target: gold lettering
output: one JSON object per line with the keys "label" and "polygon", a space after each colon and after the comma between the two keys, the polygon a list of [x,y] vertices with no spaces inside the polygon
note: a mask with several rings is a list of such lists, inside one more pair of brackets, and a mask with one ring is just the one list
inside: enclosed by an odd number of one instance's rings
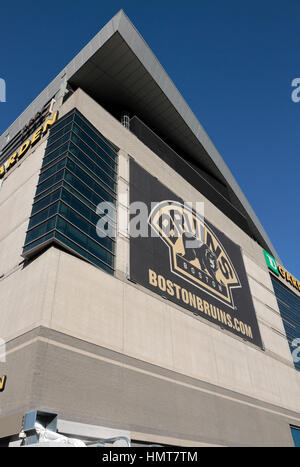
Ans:
{"label": "gold lettering", "polygon": [[33,135],[31,142],[32,147],[41,137],[42,127],[40,127]]}
{"label": "gold lettering", "polygon": [[230,314],[227,313],[226,317],[227,315],[227,319],[228,325],[231,329],[233,326]]}
{"label": "gold lettering", "polygon": [[5,374],[4,376],[0,378],[0,392],[4,391],[7,377],[6,376]]}
{"label": "gold lettering", "polygon": [[211,315],[214,319],[218,319],[217,318],[216,308],[212,305],[210,305]]}
{"label": "gold lettering", "polygon": [[224,312],[221,310],[219,310],[220,316],[220,321],[226,325],[227,325],[226,315],[225,312]]}
{"label": "gold lettering", "polygon": [[197,307],[199,311],[203,312],[203,308],[202,299],[198,297],[197,298]]}
{"label": "gold lettering", "polygon": [[27,140],[21,147],[19,151],[18,156],[19,159],[23,157],[29,148],[30,146],[30,140]]}
{"label": "gold lettering", "polygon": [[281,267],[283,266],[278,265],[278,270],[282,277],[285,278],[285,273],[283,268]]}
{"label": "gold lettering", "polygon": [[194,307],[195,309],[196,307],[196,296],[190,292],[189,293],[189,300],[190,306]]}
{"label": "gold lettering", "polygon": [[54,114],[52,119],[48,119],[45,123],[43,127],[43,129],[42,133],[45,134],[47,132],[48,128],[49,127],[53,125],[56,121],[58,112],[56,111]]}
{"label": "gold lettering", "polygon": [[238,322],[237,318],[234,318],[234,326],[237,331],[240,332],[239,322]]}
{"label": "gold lettering", "polygon": [[173,284],[176,291],[176,298],[179,299],[180,299],[180,291],[181,287],[174,283],[175,284]]}
{"label": "gold lettering", "polygon": [[204,309],[205,314],[208,314],[210,317],[210,307],[208,302],[207,301],[203,301]]}
{"label": "gold lettering", "polygon": [[1,166],[0,167],[0,179],[4,177],[6,170],[5,171],[5,166],[3,165]]}
{"label": "gold lettering", "polygon": [[155,287],[157,287],[157,274],[155,272],[150,269],[149,270],[149,283]]}
{"label": "gold lettering", "polygon": [[182,288],[181,292],[182,294],[182,300],[185,302],[183,303],[189,304],[189,296],[187,290],[186,290]]}
{"label": "gold lettering", "polygon": [[168,280],[167,281],[167,291],[169,295],[174,296],[175,293],[174,290],[172,281]]}
{"label": "gold lettering", "polygon": [[293,285],[292,278],[292,277],[287,271],[286,276],[286,281],[290,282],[291,284],[292,285]]}
{"label": "gold lettering", "polygon": [[162,290],[163,292],[166,291],[166,282],[163,276],[159,275],[158,278],[158,285],[161,291]]}
{"label": "gold lettering", "polygon": [[16,151],[12,156],[11,155],[7,163],[6,168],[7,171],[11,169],[10,168],[16,163],[16,159],[17,153]]}
{"label": "gold lettering", "polygon": [[244,327],[245,325],[245,329],[247,337],[251,337],[249,338],[253,339],[253,336],[251,326],[245,324]]}

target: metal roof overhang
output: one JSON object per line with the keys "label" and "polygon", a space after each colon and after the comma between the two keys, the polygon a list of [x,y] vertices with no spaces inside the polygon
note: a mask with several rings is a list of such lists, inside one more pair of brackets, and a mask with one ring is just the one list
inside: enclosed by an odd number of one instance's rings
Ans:
{"label": "metal roof overhang", "polygon": [[[181,156],[188,159],[205,170],[227,186],[232,204],[247,218],[252,235],[279,260],[278,256],[271,242],[229,169],[193,113],[146,43],[122,10],[81,50],[81,51],[18,118],[8,130],[10,137],[14,136],[25,124],[50,98],[59,93],[62,83],[66,80],[74,87],[80,87],[109,111],[116,114],[123,110],[136,115],[155,132]],[[0,138],[0,148],[4,146],[6,131]]]}

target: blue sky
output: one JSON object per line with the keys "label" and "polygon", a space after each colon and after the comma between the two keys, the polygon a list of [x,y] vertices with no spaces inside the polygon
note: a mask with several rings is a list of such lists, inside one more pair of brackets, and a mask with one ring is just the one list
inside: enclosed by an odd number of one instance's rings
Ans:
{"label": "blue sky", "polygon": [[231,170],[271,239],[286,268],[300,279],[299,249],[299,234],[300,228],[299,205],[300,103],[291,102],[292,80],[300,76],[300,51],[299,40],[300,0],[237,0],[158,1],[144,2],[132,0],[93,1],[76,2],[68,0],[28,1],[1,2],[0,52],[1,58],[0,78],[5,79],[7,87],[7,103],[0,103],[0,134],[4,131],[35,97],[119,9],[123,8],[154,52],[198,118]]}

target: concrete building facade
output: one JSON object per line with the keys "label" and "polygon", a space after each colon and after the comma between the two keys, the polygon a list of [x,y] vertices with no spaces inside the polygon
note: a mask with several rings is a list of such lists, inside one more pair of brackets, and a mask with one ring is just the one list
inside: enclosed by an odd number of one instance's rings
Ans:
{"label": "concrete building facade", "polygon": [[[6,376],[0,396],[0,436],[3,445],[16,445],[27,413],[34,411],[58,414],[57,428],[59,433],[88,441],[123,436],[135,444],[142,443],[179,446],[295,446],[292,429],[300,426],[300,374],[295,365],[272,281],[274,276],[266,264],[264,250],[281,262],[269,239],[226,165],[179,93],[124,13],[120,12],[98,34],[0,138],[0,165],[4,164],[0,193],[0,284],[1,336],[7,351],[0,364],[0,376]],[[131,165],[132,161],[181,199],[192,203],[203,202],[206,220],[239,248],[246,273],[245,289],[249,288],[254,319],[258,324],[262,345],[252,342],[242,331],[239,335],[200,312],[178,303],[132,279],[132,245],[128,226],[130,198],[133,184],[142,191],[149,189],[132,178]],[[53,234],[26,251],[27,237],[50,144],[55,145],[55,129],[75,110],[97,135],[116,149],[115,202],[117,208],[116,237],[112,249],[111,272],[94,263]],[[130,117],[128,129],[119,120],[125,108]],[[300,292],[289,283],[284,285],[300,300]],[[59,164],[63,156],[57,154]],[[28,148],[22,146],[29,140]]]}

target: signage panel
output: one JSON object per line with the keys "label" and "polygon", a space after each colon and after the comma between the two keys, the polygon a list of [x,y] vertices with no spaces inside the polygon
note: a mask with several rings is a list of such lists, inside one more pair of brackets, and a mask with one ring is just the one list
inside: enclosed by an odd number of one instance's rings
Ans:
{"label": "signage panel", "polygon": [[296,289],[298,291],[300,291],[300,281],[299,281],[282,266],[278,264],[277,263],[274,257],[264,250],[264,254],[267,266],[273,272],[278,276],[283,279]]}
{"label": "signage panel", "polygon": [[49,129],[57,120],[58,114],[57,110],[50,119],[49,119],[35,131],[31,138],[27,139],[21,146],[18,150],[13,153],[5,163],[0,166],[0,180],[6,175],[17,162],[23,158],[27,151],[32,147],[47,133]]}
{"label": "signage panel", "polygon": [[[158,294],[180,306],[219,325],[223,328],[261,347],[262,343],[240,247],[219,230],[198,214],[172,191],[162,184],[131,159],[130,164],[130,203],[144,203],[147,207],[147,235],[139,236],[130,231],[130,278],[135,282]],[[135,218],[132,213],[131,221]]]}

